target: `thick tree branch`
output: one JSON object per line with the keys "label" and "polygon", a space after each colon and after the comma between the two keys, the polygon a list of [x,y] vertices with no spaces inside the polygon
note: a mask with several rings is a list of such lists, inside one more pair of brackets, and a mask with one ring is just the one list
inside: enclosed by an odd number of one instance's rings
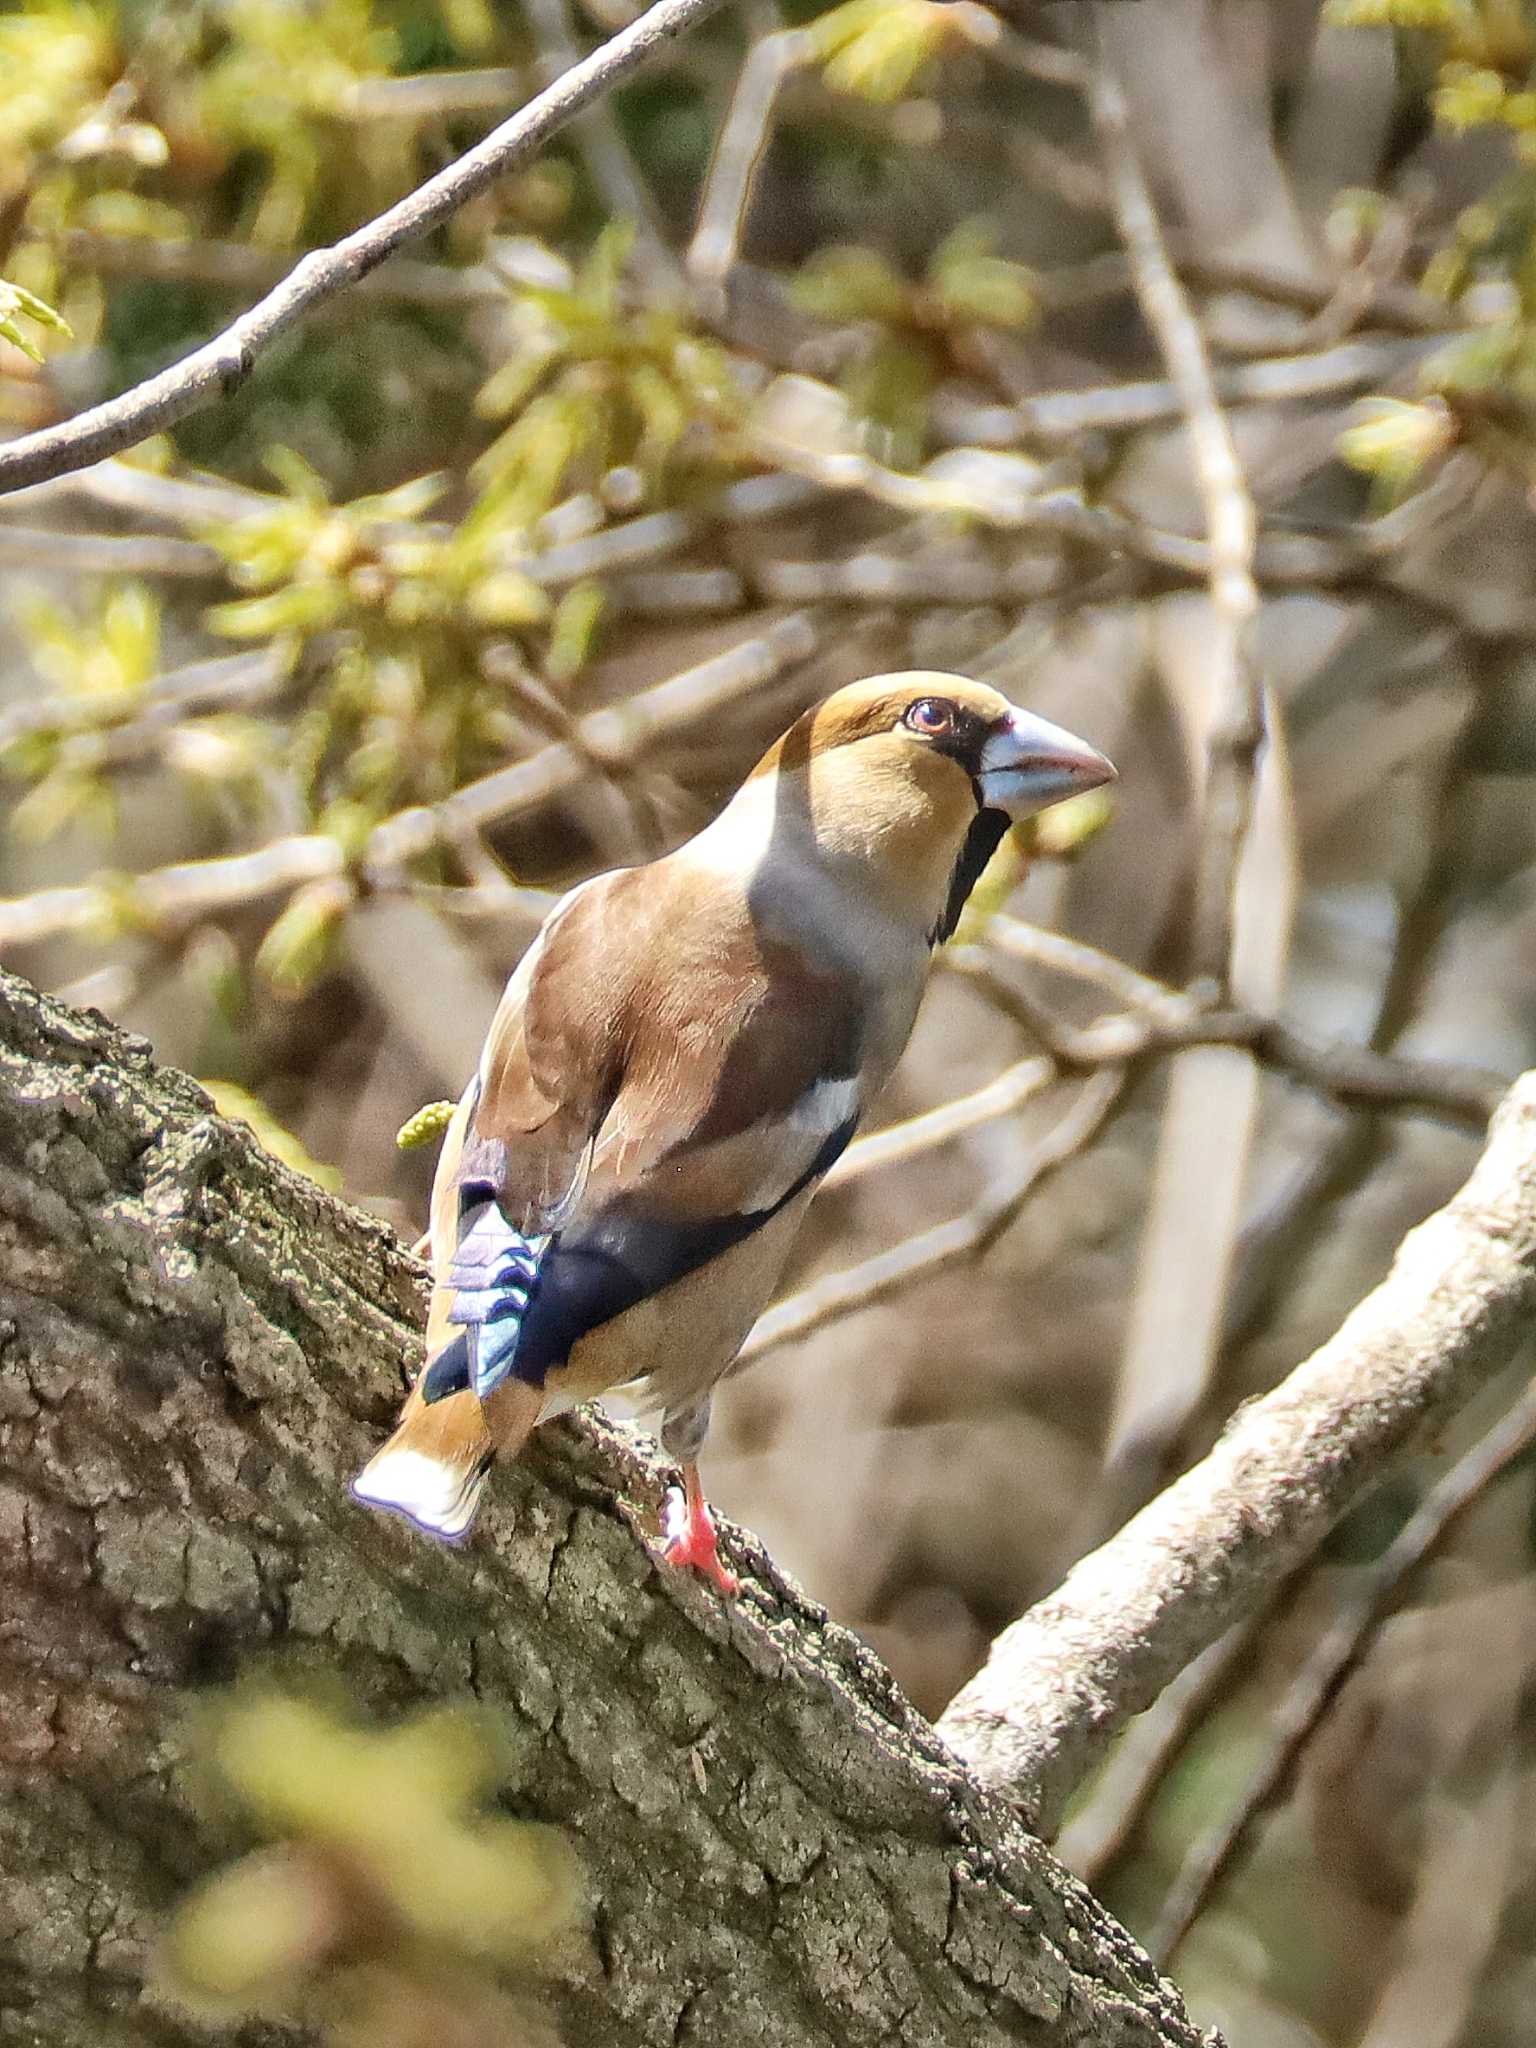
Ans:
{"label": "thick tree branch", "polygon": [[597,1425],[553,1424],[530,1456],[499,1475],[482,1534],[461,1551],[439,1548],[352,1505],[344,1481],[387,1424],[418,1343],[422,1273],[387,1232],[278,1166],[183,1077],[154,1067],[141,1043],[0,975],[0,1748],[0,1866],[7,1874],[0,1993],[17,2039],[56,2048],[204,2040],[139,2000],[145,1955],[165,1907],[229,1848],[192,1815],[183,1774],[188,1694],[271,1653],[342,1678],[363,1708],[390,1713],[427,1699],[474,1692],[505,1719],[514,1809],[570,1830],[592,1886],[592,1950],[555,1987],[567,2040],[598,2048],[672,2048],[679,2040],[991,2048],[1017,2042],[1196,2048],[1201,2036],[1133,1943],[941,1746],[868,1652],[786,1584],[750,1538],[727,1538],[748,1588],[737,1607],[654,1563],[632,1524],[658,1504],[656,1470]]}
{"label": "thick tree branch", "polygon": [[75,418],[0,446],[0,492],[65,474],[121,451],[231,393],[249,376],[258,355],[320,305],[363,278],[399,248],[431,231],[526,160],[554,134],[632,75],[674,38],[717,12],[725,0],[658,0],[638,19],[568,71],[463,156],[394,206],[329,249],[309,252],[274,290],[212,340],[164,372]]}
{"label": "thick tree branch", "polygon": [[1272,1393],[1240,1410],[1213,1451],[1072,1572],[1057,1592],[1000,1636],[985,1667],[952,1704],[939,1727],[986,1783],[1012,1796],[1037,1825],[1048,1828],[1120,1726],[1304,1559],[1370,1481],[1430,1425],[1461,1405],[1509,1361],[1536,1314],[1536,1078],[1536,1071],[1518,1080],[1495,1115],[1487,1149],[1461,1193],[1406,1237],[1389,1275],[1353,1312],[1336,1335]]}
{"label": "thick tree branch", "polygon": [[1164,1962],[1177,1951],[1223,1877],[1241,1853],[1259,1816],[1279,1794],[1349,1671],[1358,1664],[1382,1620],[1408,1580],[1443,1541],[1449,1528],[1536,1439],[1536,1386],[1528,1386],[1517,1401],[1432,1487],[1379,1559],[1355,1577],[1328,1626],[1270,1714],[1265,1744],[1234,1803],[1192,1844],[1162,1904],[1150,1944]]}

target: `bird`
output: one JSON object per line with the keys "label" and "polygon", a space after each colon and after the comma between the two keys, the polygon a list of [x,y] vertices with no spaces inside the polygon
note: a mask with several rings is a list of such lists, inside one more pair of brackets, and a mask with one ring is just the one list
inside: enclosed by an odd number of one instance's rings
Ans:
{"label": "bird", "polygon": [[1100,751],[978,681],[938,671],[906,671],[845,685],[797,718],[709,825],[663,857],[586,879],[557,902],[506,983],[477,1067],[446,1128],[431,1195],[427,1354],[392,1435],[351,1483],[355,1498],[451,1543],[467,1536],[493,1464],[516,1453],[539,1422],[622,1386],[642,1415],[659,1416],[661,1445],[683,1474],[664,1504],[662,1558],[735,1593],[697,1470],[715,1389],[774,1291],[812,1195],[875,1105],[912,1031],[933,951],[952,934],[970,892],[1011,826],[1117,775]]}

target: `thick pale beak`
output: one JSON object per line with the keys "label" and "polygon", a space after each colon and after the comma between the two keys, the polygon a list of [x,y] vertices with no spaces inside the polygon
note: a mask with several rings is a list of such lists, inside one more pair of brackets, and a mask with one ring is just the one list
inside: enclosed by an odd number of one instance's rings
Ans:
{"label": "thick pale beak", "polygon": [[1016,823],[1056,803],[1115,780],[1118,771],[1102,753],[1068,731],[1030,713],[1015,709],[986,741],[981,756],[978,780],[984,807],[1001,811]]}

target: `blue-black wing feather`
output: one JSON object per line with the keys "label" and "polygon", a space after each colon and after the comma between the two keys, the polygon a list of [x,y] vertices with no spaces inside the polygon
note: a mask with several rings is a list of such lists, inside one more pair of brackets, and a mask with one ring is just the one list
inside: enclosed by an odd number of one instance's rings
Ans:
{"label": "blue-black wing feather", "polygon": [[558,1232],[531,1239],[508,1223],[494,1199],[479,1206],[460,1241],[449,1275],[454,1291],[452,1319],[461,1329],[433,1362],[422,1385],[429,1403],[470,1386],[483,1398],[511,1376],[540,1388],[584,1336],[703,1267],[762,1228],[831,1168],[853,1136],[858,1118],[850,1117],[829,1134],[807,1167],[774,1202],[761,1208],[705,1219],[678,1219],[647,1208],[642,1198],[619,1197],[593,1215]]}

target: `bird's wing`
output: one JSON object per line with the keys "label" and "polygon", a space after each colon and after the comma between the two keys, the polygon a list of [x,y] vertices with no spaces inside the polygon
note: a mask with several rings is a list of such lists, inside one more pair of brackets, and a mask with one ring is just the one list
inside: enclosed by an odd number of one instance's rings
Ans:
{"label": "bird's wing", "polygon": [[511,1373],[538,1386],[584,1335],[696,1270],[758,1230],[828,1170],[857,1127],[863,1006],[856,983],[816,967],[794,946],[765,937],[741,897],[684,886],[684,879],[651,867],[607,876],[577,892],[546,927],[535,958],[515,977],[492,1028],[451,1174],[451,1195],[433,1221],[439,1280],[452,1293],[447,1319],[465,1334],[430,1367],[429,1399],[471,1384],[483,1396]]}

